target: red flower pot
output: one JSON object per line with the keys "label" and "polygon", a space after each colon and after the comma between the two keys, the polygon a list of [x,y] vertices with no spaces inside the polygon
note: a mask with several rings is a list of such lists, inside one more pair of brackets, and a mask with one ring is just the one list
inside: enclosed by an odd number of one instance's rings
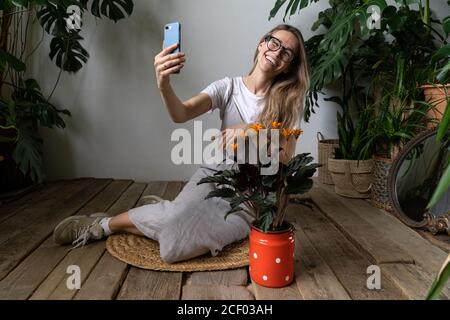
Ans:
{"label": "red flower pot", "polygon": [[281,231],[272,231],[265,233],[252,225],[249,238],[249,267],[250,275],[253,281],[262,286],[274,288],[283,287],[288,285],[294,280],[294,260],[295,238],[293,226],[289,224],[288,229]]}

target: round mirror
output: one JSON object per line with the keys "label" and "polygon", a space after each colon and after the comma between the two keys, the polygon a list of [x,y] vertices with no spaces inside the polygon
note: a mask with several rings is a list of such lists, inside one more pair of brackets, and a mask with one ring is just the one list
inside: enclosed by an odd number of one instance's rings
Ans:
{"label": "round mirror", "polygon": [[428,210],[426,207],[430,200],[442,176],[444,171],[450,160],[450,140],[447,135],[444,143],[436,139],[437,129],[425,131],[414,138],[404,147],[398,158],[394,161],[389,174],[389,184],[390,196],[393,208],[398,217],[406,224],[412,227],[426,227],[434,233],[441,231],[445,231],[450,235],[450,188],[441,198],[436,205]]}

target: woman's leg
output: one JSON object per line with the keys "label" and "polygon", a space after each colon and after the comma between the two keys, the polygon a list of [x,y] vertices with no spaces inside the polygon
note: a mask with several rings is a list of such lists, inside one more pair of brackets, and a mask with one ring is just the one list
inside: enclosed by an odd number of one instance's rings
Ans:
{"label": "woman's leg", "polygon": [[144,234],[138,230],[129,218],[128,213],[129,212],[125,212],[113,217],[109,221],[109,227],[112,232],[125,231],[134,234],[143,236]]}

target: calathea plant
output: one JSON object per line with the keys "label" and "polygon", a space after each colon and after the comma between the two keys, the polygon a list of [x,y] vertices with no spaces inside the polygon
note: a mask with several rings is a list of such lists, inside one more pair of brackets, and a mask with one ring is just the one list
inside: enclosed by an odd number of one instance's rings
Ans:
{"label": "calathea plant", "polygon": [[[249,163],[235,163],[228,170],[219,170],[214,174],[200,180],[197,184],[208,183],[216,183],[216,189],[210,192],[206,198],[218,197],[227,200],[230,204],[230,210],[226,213],[225,218],[232,213],[243,211],[255,218],[254,226],[265,232],[282,230],[286,227],[285,214],[290,195],[303,194],[309,191],[313,185],[312,178],[319,164],[311,164],[313,158],[307,152],[293,156],[286,164],[280,161],[276,173],[272,174],[261,174],[261,169],[270,165],[261,163],[259,156],[255,164]],[[299,129],[295,130],[284,128],[279,130],[285,139],[292,135],[298,136],[301,132]]]}

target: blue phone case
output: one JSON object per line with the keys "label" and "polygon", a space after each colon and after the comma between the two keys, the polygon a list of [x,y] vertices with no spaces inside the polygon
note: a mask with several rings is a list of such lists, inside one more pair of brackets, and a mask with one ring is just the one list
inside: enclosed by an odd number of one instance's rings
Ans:
{"label": "blue phone case", "polygon": [[179,44],[178,48],[173,51],[172,52],[172,53],[176,53],[180,52],[181,48],[181,24],[178,22],[172,22],[174,23],[169,23],[165,25],[164,32],[164,48],[168,47],[176,43],[180,43]]}

